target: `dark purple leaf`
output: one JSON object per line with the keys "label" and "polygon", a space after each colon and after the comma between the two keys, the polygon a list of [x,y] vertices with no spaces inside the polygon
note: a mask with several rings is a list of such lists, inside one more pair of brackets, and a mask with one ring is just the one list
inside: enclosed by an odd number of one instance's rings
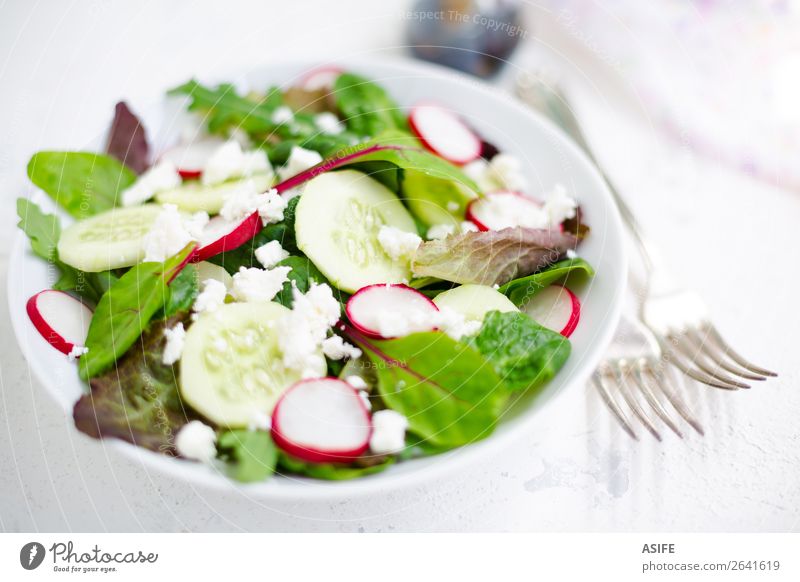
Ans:
{"label": "dark purple leaf", "polygon": [[139,175],[149,167],[149,148],[145,130],[138,119],[130,110],[124,102],[119,102],[115,107],[115,115],[108,136],[106,152],[123,163]]}

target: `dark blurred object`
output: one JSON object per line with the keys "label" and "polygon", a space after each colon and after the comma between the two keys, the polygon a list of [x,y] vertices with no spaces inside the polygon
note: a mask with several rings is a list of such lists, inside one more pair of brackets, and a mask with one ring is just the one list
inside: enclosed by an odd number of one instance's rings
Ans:
{"label": "dark blurred object", "polygon": [[527,37],[528,31],[521,26],[519,0],[419,0],[406,14],[408,21],[407,37],[412,53],[418,58],[450,67],[485,78],[495,75],[502,67],[513,52],[520,40]]}

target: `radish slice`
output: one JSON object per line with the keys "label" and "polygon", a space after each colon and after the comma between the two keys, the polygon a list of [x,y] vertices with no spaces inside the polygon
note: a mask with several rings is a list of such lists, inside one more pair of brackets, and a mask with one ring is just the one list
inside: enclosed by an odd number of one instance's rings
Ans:
{"label": "radish slice", "polygon": [[381,339],[389,339],[415,332],[436,330],[435,314],[439,311],[435,303],[428,297],[416,290],[403,284],[375,284],[364,287],[358,291],[348,300],[345,309],[348,318],[354,327],[369,337]]}
{"label": "radish slice", "polygon": [[343,71],[339,68],[331,66],[332,67],[322,67],[312,71],[301,80],[300,86],[307,91],[328,90],[332,89],[336,80]]}
{"label": "radish slice", "polygon": [[187,179],[195,179],[200,177],[208,161],[218,148],[225,143],[222,139],[206,139],[188,144],[180,145],[168,150],[161,155],[159,159],[173,162],[182,178]]}
{"label": "radish slice", "polygon": [[558,332],[567,338],[573,333],[579,321],[580,315],[580,303],[577,297],[567,288],[559,285],[551,285],[538,293],[523,306],[523,310],[533,319],[543,326]]}
{"label": "radish slice", "polygon": [[35,328],[54,347],[63,353],[69,355],[75,347],[82,348],[85,343],[93,312],[81,302],[67,293],[55,290],[45,290],[29,298],[26,307],[27,312]]}
{"label": "radish slice", "polygon": [[199,246],[193,259],[195,261],[202,261],[227,251],[234,250],[252,239],[262,228],[261,220],[258,212],[254,212],[238,223],[229,221],[220,216],[212,218],[205,227],[199,242]]}
{"label": "radish slice", "polygon": [[309,462],[349,462],[367,450],[372,431],[370,414],[357,390],[345,382],[336,378],[301,379],[286,391],[275,406],[272,417],[272,436],[277,446],[293,456]]}
{"label": "radish slice", "polygon": [[482,150],[482,143],[472,130],[463,123],[455,114],[444,108],[434,104],[422,104],[414,107],[409,116],[409,122],[412,129],[428,149],[445,159],[456,164],[462,165],[479,158]]}
{"label": "radish slice", "polygon": [[509,191],[497,191],[471,201],[466,210],[466,218],[477,226],[480,231],[499,230],[519,226],[534,228],[547,228],[547,218],[542,211],[542,204],[517,192]]}

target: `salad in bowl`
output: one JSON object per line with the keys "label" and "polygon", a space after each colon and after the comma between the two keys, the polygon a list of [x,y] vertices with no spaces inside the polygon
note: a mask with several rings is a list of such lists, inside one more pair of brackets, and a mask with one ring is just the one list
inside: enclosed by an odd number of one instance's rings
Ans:
{"label": "salad in bowl", "polygon": [[361,477],[410,460],[470,445],[491,435],[510,405],[521,397],[535,398],[571,358],[570,336],[581,324],[581,302],[570,286],[595,275],[592,266],[578,255],[581,243],[591,237],[580,203],[560,184],[544,192],[528,183],[522,160],[497,148],[448,105],[425,99],[402,109],[379,83],[347,70],[322,68],[289,85],[239,92],[230,83],[210,86],[192,80],[168,92],[186,105],[188,125],[179,141],[155,152],[147,137],[151,131],[124,102],[117,105],[104,152],[41,151],[28,164],[29,179],[70,217],[64,222],[26,197],[18,200],[19,225],[30,240],[31,250],[58,271],[56,282],[27,299],[27,315],[44,340],[70,360],[86,389],[72,410],[77,429],[93,438],[118,439],[155,452],[208,465],[241,482],[263,481],[278,473],[339,480]]}

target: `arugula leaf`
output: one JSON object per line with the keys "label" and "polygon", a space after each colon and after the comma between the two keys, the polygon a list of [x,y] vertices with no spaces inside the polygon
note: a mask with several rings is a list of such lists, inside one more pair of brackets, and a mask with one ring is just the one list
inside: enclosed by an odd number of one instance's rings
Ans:
{"label": "arugula leaf", "polygon": [[337,78],[334,84],[334,95],[336,106],[349,130],[361,136],[373,136],[383,131],[391,129],[408,130],[405,115],[398,105],[383,88],[368,79],[352,73],[342,73]]}
{"label": "arugula leaf", "polygon": [[143,173],[149,166],[149,148],[145,130],[136,115],[132,113],[125,102],[118,102],[115,108],[115,115],[107,139],[106,152],[124,164],[138,174]]}
{"label": "arugula leaf", "polygon": [[152,318],[166,303],[169,297],[168,284],[186,264],[196,245],[191,243],[179,253],[163,263],[151,262],[142,263],[133,267],[117,280],[101,298],[93,315],[87,337],[86,346],[90,350],[80,358],[79,374],[85,380],[94,377],[110,368],[140,337]]}
{"label": "arugula leaf", "polygon": [[349,326],[345,326],[344,335],[359,346],[372,361],[377,375],[379,394],[386,405],[408,417],[410,430],[434,446],[448,448],[460,446],[488,436],[494,429],[508,392],[491,365],[472,347],[454,340],[442,332],[415,333],[405,337],[391,340],[372,340]]}
{"label": "arugula leaf", "polygon": [[185,311],[189,311],[196,298],[199,293],[199,283],[195,265],[186,265],[177,275],[169,285],[169,291],[168,298],[164,306],[163,313],[164,317],[170,317],[179,312]]}
{"label": "arugula leaf", "polygon": [[303,255],[297,247],[294,227],[296,207],[299,202],[299,196],[290,200],[284,212],[284,221],[267,225],[249,241],[236,249],[222,253],[208,259],[208,261],[223,267],[231,274],[235,274],[242,266],[247,267],[260,266],[254,255],[256,249],[273,240],[278,240],[283,248],[293,255]]}
{"label": "arugula leaf", "polygon": [[434,277],[463,284],[502,285],[518,277],[533,273],[558,260],[567,250],[576,246],[578,241],[573,235],[552,230],[541,230],[516,227],[498,231],[470,232],[452,235],[442,240],[433,240],[422,243],[416,252],[412,265],[412,271],[415,277]]}
{"label": "arugula leaf", "polygon": [[464,340],[492,363],[498,375],[511,390],[535,389],[552,379],[568,358],[571,350],[571,345],[568,339],[561,335],[540,325],[523,313],[491,311],[485,317],[481,328],[476,336]]}
{"label": "arugula leaf", "polygon": [[43,190],[72,216],[79,219],[111,209],[117,204],[121,192],[135,182],[136,174],[114,158],[105,155],[85,152],[69,152],[44,151],[34,154],[28,164],[27,170],[30,181]]}
{"label": "arugula leaf", "polygon": [[287,472],[325,480],[349,480],[380,472],[391,466],[394,460],[391,456],[382,457],[378,462],[363,466],[326,463],[307,463],[285,453],[281,452],[279,458],[279,466]]}
{"label": "arugula leaf", "polygon": [[582,273],[586,276],[590,277],[594,276],[594,270],[588,262],[581,258],[563,260],[553,264],[541,271],[531,275],[513,280],[500,287],[498,291],[506,295],[518,307],[523,306],[541,290],[559,280],[565,280],[575,275]]}
{"label": "arugula leaf", "polygon": [[174,436],[185,423],[198,417],[181,402],[176,371],[172,366],[164,365],[161,360],[165,343],[164,330],[186,320],[186,313],[169,319],[156,322],[145,332],[137,349],[131,350],[117,362],[115,368],[102,375],[92,378],[90,383],[91,391],[79,399],[74,408],[73,414],[76,426],[82,432],[95,438],[118,438],[139,446],[173,456],[177,454],[174,445]]}
{"label": "arugula leaf", "polygon": [[241,482],[256,482],[265,480],[275,472],[278,459],[278,450],[274,444],[269,433],[264,431],[238,430],[230,430],[221,434],[217,440],[219,455],[226,463],[229,476]]}

